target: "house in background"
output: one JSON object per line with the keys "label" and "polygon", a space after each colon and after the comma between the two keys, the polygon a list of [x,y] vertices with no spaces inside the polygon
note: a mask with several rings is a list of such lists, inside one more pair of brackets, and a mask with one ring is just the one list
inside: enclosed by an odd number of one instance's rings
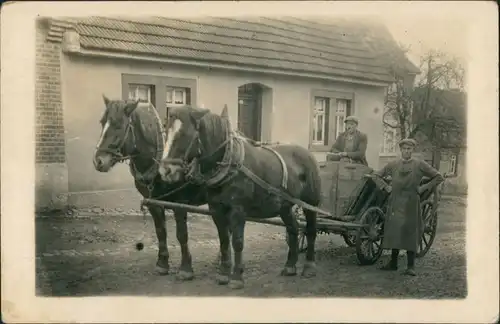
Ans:
{"label": "house in background", "polygon": [[[466,141],[467,117],[466,94],[458,90],[438,90],[432,89],[430,95],[433,101],[433,112],[434,130],[419,131],[415,134],[415,138],[419,143],[419,148],[416,156],[424,160],[438,169],[446,178],[443,188],[443,194],[460,195],[467,194],[466,157],[467,146]],[[380,165],[385,164],[399,156],[399,148],[397,144],[401,138],[399,130],[387,126],[384,131],[384,139],[381,146]],[[411,109],[420,101],[426,89],[422,88],[416,88],[411,90],[413,101],[409,102]],[[394,84],[388,87],[388,91],[396,91],[396,85]],[[433,133],[434,138],[432,142],[426,134]]]}
{"label": "house in background", "polygon": [[[441,173],[447,177],[443,187],[443,194],[462,195],[467,194],[466,156],[467,148],[467,103],[466,94],[458,90],[432,90],[430,95],[435,101],[434,105],[435,121],[437,124],[434,131],[436,140],[435,144],[430,143],[429,139],[422,133],[417,134],[419,143],[421,143],[422,158],[432,165],[438,168]],[[425,89],[416,89],[413,96],[418,96]]]}
{"label": "house in background", "polygon": [[226,104],[233,124],[248,137],[262,141],[294,142],[312,150],[320,161],[324,159],[327,152],[344,126],[343,120],[354,113],[360,120],[360,129],[368,135],[367,159],[370,166],[379,168],[379,145],[383,136],[382,117],[386,87],[394,80],[386,60],[390,51],[413,74],[416,69],[399,49],[387,30],[382,25],[356,21],[285,18],[237,18],[174,19],[159,17],[132,18],[128,17],[86,17],[62,19],[43,18],[37,22],[36,53],[36,208],[56,208],[69,205],[109,208],[137,208],[140,197],[133,187],[133,180],[126,165],[118,165],[108,174],[96,172],[92,164],[92,155],[101,130],[98,122],[104,110],[102,93],[111,98],[136,98],[153,103],[164,118],[170,106],[183,105],[202,106],[218,113]]}

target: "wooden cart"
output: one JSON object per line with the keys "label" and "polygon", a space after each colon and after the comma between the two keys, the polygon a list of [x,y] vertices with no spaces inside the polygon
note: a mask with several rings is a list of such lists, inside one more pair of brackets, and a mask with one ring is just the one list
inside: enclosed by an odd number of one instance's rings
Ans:
{"label": "wooden cart", "polygon": [[[377,180],[371,176],[372,170],[367,166],[342,161],[338,162],[329,161],[321,165],[322,189],[322,201],[320,208],[324,211],[324,215],[318,215],[317,226],[318,234],[337,234],[342,235],[347,245],[355,247],[358,260],[361,265],[367,265],[374,264],[380,257],[382,253],[383,228],[389,194],[383,188],[390,180]],[[417,253],[417,257],[422,257],[428,252],[435,238],[437,226],[437,211],[439,196],[436,187],[421,194],[422,215],[424,219],[425,229]],[[168,209],[179,208],[191,212],[208,215],[212,214],[207,208],[150,199],[143,199],[143,205],[159,205]],[[299,211],[296,216],[301,231],[299,241],[301,251],[305,250],[305,242],[304,231],[306,223],[304,218]],[[247,218],[248,221],[284,226],[279,217],[268,219],[259,219]],[[428,179],[422,179],[424,183]]]}

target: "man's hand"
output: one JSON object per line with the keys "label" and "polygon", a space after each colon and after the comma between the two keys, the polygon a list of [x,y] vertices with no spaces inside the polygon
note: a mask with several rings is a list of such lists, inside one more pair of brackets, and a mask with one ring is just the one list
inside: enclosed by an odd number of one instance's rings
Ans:
{"label": "man's hand", "polygon": [[349,155],[345,152],[341,152],[340,155],[342,157],[346,157]]}
{"label": "man's hand", "polygon": [[326,159],[328,160],[326,161],[337,161],[341,158],[340,157],[339,153],[335,153],[329,152],[331,153],[327,153]]}
{"label": "man's hand", "polygon": [[423,186],[419,186],[417,190],[417,191],[419,195],[423,193],[423,192],[427,190],[427,186],[425,185],[421,185]]}
{"label": "man's hand", "polygon": [[385,187],[385,190],[389,193],[393,192],[392,191],[392,186],[388,185]]}

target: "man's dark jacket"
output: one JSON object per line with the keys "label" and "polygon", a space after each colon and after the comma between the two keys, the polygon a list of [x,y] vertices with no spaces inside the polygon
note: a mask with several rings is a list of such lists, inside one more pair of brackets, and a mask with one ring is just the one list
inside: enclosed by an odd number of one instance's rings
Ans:
{"label": "man's dark jacket", "polygon": [[[351,152],[346,152],[348,157],[354,161],[366,165],[368,165],[366,158],[367,141],[367,135],[357,130],[353,134],[353,147],[355,149]],[[338,137],[336,141],[331,148],[330,152],[335,153],[345,152],[345,138],[348,134],[344,132],[338,135]]]}

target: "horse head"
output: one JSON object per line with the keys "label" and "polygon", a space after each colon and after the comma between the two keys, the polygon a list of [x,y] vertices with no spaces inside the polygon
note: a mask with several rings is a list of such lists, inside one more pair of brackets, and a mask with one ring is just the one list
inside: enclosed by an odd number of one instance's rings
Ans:
{"label": "horse head", "polygon": [[[153,163],[155,157],[159,159],[161,157],[156,155],[158,151],[162,151],[163,140],[160,138],[161,122],[154,107],[149,103],[145,104],[141,103],[137,100],[111,100],[103,95],[105,106],[105,111],[100,121],[102,128],[100,137],[97,144],[93,159],[95,169],[100,172],[107,172],[118,162],[135,158],[136,162],[146,161],[144,167],[147,167]],[[146,108],[148,109],[137,109],[138,107]],[[137,166],[141,169],[142,164]]]}
{"label": "horse head", "polygon": [[189,172],[189,168],[193,167],[193,163],[195,159],[199,161],[218,158],[218,154],[222,144],[227,138],[228,123],[227,112],[227,106],[223,110],[221,116],[211,113],[208,109],[204,109],[191,107],[177,107],[170,110],[166,130],[167,136],[162,159],[160,163],[159,171],[163,181],[170,183],[184,181],[185,174]]}

